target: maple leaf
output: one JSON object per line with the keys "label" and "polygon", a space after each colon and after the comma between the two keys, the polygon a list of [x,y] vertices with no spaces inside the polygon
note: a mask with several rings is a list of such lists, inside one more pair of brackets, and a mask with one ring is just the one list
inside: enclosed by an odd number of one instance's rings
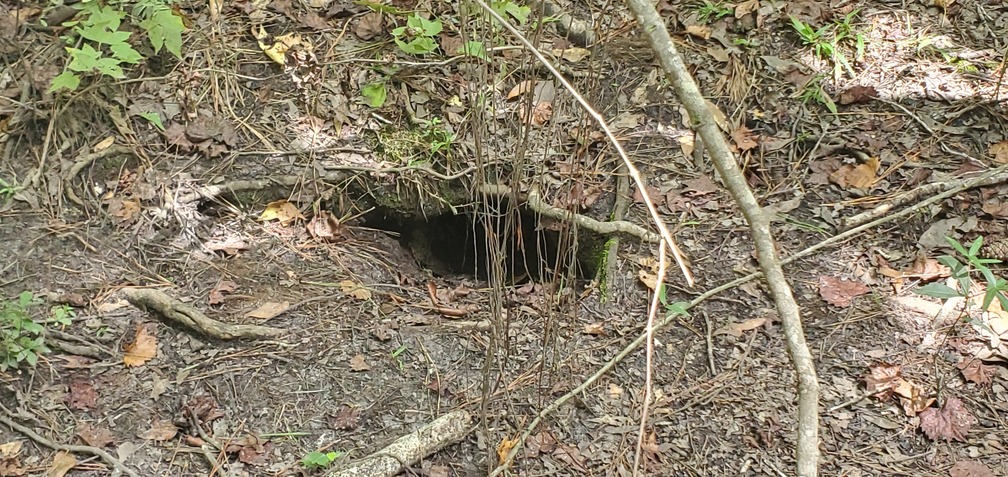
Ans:
{"label": "maple leaf", "polygon": [[965,359],[956,365],[966,379],[977,384],[984,385],[991,383],[991,378],[995,371],[994,366],[989,365],[978,359]]}
{"label": "maple leaf", "polygon": [[958,398],[953,397],[948,399],[942,409],[929,408],[920,413],[920,428],[929,438],[936,441],[940,439],[964,441],[971,426],[977,422],[975,418]]}

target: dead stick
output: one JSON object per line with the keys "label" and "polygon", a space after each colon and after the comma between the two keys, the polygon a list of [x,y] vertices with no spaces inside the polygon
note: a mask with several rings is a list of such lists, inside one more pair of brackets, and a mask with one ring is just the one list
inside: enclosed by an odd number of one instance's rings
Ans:
{"label": "dead stick", "polygon": [[401,437],[383,449],[367,457],[332,470],[325,475],[332,477],[392,477],[403,471],[406,466],[414,464],[424,457],[462,439],[470,429],[471,416],[466,410],[457,410],[440,417],[411,433]]}

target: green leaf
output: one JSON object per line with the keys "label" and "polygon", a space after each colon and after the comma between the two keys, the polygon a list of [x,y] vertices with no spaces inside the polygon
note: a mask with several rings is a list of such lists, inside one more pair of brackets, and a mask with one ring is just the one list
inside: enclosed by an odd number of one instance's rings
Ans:
{"label": "green leaf", "polygon": [[689,308],[689,302],[675,302],[667,306],[667,311],[670,315],[674,315],[689,316],[688,310]]}
{"label": "green leaf", "polygon": [[329,459],[327,455],[321,452],[313,451],[305,455],[302,459],[302,465],[310,469],[316,469],[328,467],[332,462],[333,459]]}
{"label": "green leaf", "polygon": [[982,246],[983,242],[983,236],[978,236],[972,243],[966,257],[976,257],[980,250]]}
{"label": "green leaf", "polygon": [[81,79],[76,74],[69,70],[64,70],[62,73],[53,78],[48,92],[52,93],[59,92],[63,90],[74,91],[79,87]]}
{"label": "green leaf", "polygon": [[84,38],[95,42],[110,45],[120,43],[124,43],[130,38],[130,33],[123,31],[112,31],[103,26],[93,25],[94,24],[76,28],[75,31]]}
{"label": "green leaf", "polygon": [[964,296],[958,291],[941,283],[932,283],[921,287],[913,291],[914,293],[941,299],[947,299]]}
{"label": "green leaf", "polygon": [[109,49],[113,54],[113,58],[117,60],[121,63],[137,64],[145,58],[131,46],[127,43],[110,45]]}
{"label": "green leaf", "polygon": [[100,73],[116,79],[121,79],[125,77],[125,75],[118,61],[112,58],[101,58],[95,68]]}
{"label": "green leaf", "polygon": [[150,41],[156,53],[160,52],[161,48],[164,47],[177,58],[181,59],[182,33],[185,29],[182,19],[176,15],[168,7],[157,11],[146,20],[142,21],[140,25],[147,33]]}
{"label": "green leaf", "polygon": [[66,48],[71,59],[66,68],[72,71],[83,72],[92,72],[97,66],[98,61],[101,56],[101,52],[97,51],[90,44],[84,43],[80,49],[74,48]]}
{"label": "green leaf", "polygon": [[484,43],[477,41],[468,41],[460,47],[458,52],[464,55],[475,57],[487,61],[489,60]]}
{"label": "green leaf", "polygon": [[165,131],[165,128],[159,114],[155,112],[143,112],[138,115],[153,125],[160,131]]}
{"label": "green leaf", "polygon": [[955,251],[964,256],[968,256],[968,253],[962,244],[954,238],[946,236],[945,239],[951,246]]}
{"label": "green leaf", "polygon": [[384,82],[377,82],[366,85],[362,88],[362,94],[365,100],[365,104],[373,108],[379,108],[383,106],[387,98],[387,90]]}

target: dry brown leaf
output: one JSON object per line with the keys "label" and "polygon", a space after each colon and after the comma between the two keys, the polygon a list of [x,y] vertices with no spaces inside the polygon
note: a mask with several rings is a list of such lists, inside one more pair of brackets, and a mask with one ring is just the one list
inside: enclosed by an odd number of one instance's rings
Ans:
{"label": "dry brown leaf", "polygon": [[342,229],[338,218],[337,218],[330,213],[325,211],[321,211],[311,219],[307,225],[307,229],[310,235],[317,240],[329,242],[333,242],[341,238],[342,234]]}
{"label": "dry brown leaf", "polygon": [[268,302],[264,303],[255,309],[245,314],[245,317],[264,320],[271,319],[281,314],[290,308],[290,303],[285,301],[286,302]]}
{"label": "dry brown leaf", "polygon": [[645,270],[640,270],[638,273],[638,277],[641,282],[646,285],[649,289],[654,290],[657,288],[657,274],[651,273]]}
{"label": "dry brown leaf", "polygon": [[104,427],[100,427],[90,423],[82,423],[77,430],[77,435],[87,444],[93,447],[101,448],[105,447],[114,442],[114,436],[110,430]]}
{"label": "dry brown leaf", "polygon": [[138,433],[138,437],[146,440],[165,441],[173,439],[178,432],[178,428],[169,420],[155,420],[148,430]]}
{"label": "dry brown leaf", "polygon": [[304,220],[304,216],[301,214],[296,205],[284,199],[268,203],[260,216],[260,220],[264,221],[277,220],[283,225],[287,225],[296,220]]}
{"label": "dry brown leaf", "polygon": [[208,294],[208,305],[215,305],[223,303],[225,299],[225,295],[228,295],[234,292],[238,288],[238,284],[229,280],[221,280]]}
{"label": "dry brown leaf", "polygon": [[920,413],[920,427],[929,438],[936,441],[941,439],[965,442],[967,434],[972,425],[976,423],[976,419],[958,398],[950,397],[941,409],[929,408]]}
{"label": "dry brown leaf", "polygon": [[337,283],[342,292],[352,297],[362,301],[371,300],[372,294],[370,290],[362,285],[352,281],[353,280],[344,280]]}
{"label": "dry brown leaf", "polygon": [[849,306],[854,298],[868,293],[869,288],[861,282],[845,280],[835,277],[822,275],[819,279],[818,285],[820,296],[829,304],[841,308]]}
{"label": "dry brown leaf", "polygon": [[731,323],[721,328],[714,332],[714,335],[726,334],[730,334],[736,337],[741,337],[744,332],[756,329],[764,325],[768,322],[768,318],[763,317],[759,318],[753,318],[740,323]]}
{"label": "dry brown leaf", "polygon": [[902,380],[901,374],[902,366],[897,364],[880,363],[869,368],[869,372],[864,378],[866,384],[866,388],[869,393],[876,393],[880,400],[887,400],[891,397],[893,388]]}
{"label": "dry brown leaf", "polygon": [[993,163],[1004,164],[1008,163],[1008,140],[1003,140],[989,145],[988,154],[991,156]]}
{"label": "dry brown leaf", "polygon": [[949,477],[995,477],[995,475],[991,469],[982,463],[975,461],[959,461],[949,469]]}
{"label": "dry brown leaf", "polygon": [[914,416],[927,409],[934,403],[936,399],[927,395],[923,387],[915,383],[905,380],[901,380],[893,390],[898,397],[906,415],[909,416]]}
{"label": "dry brown leaf", "polygon": [[685,31],[688,34],[697,38],[706,40],[710,38],[712,33],[711,28],[704,25],[696,24],[686,26]]}
{"label": "dry brown leaf", "polygon": [[553,110],[552,102],[542,101],[538,101],[532,108],[530,114],[525,104],[520,105],[518,110],[520,118],[527,124],[539,127],[544,126],[552,118]]}
{"label": "dry brown leaf", "polygon": [[146,327],[141,325],[137,327],[136,334],[133,342],[124,347],[125,354],[123,360],[125,366],[129,367],[140,366],[156,356],[157,352],[157,342],[156,337],[148,333]]}
{"label": "dry brown leaf", "polygon": [[966,379],[977,384],[984,385],[990,384],[993,376],[997,370],[994,366],[988,365],[979,359],[973,358],[968,358],[961,361],[957,365],[964,377]]}
{"label": "dry brown leaf", "polygon": [[591,55],[590,50],[578,47],[568,47],[570,48],[559,49],[555,49],[550,52],[554,55],[566,61],[572,63],[578,63]]}
{"label": "dry brown leaf", "polygon": [[986,201],[981,205],[981,209],[986,213],[996,218],[1008,218],[1008,201],[1003,201],[991,199]]}
{"label": "dry brown leaf", "polygon": [[366,361],[365,357],[361,354],[357,354],[350,359],[349,363],[352,371],[357,372],[366,371],[371,369],[371,367]]}
{"label": "dry brown leaf", "polygon": [[599,322],[584,325],[583,333],[588,335],[595,336],[605,336],[606,334],[604,324]]}
{"label": "dry brown leaf", "polygon": [[743,17],[747,14],[753,12],[757,12],[760,4],[759,0],[744,0],[736,5],[734,15],[737,20]]}
{"label": "dry brown leaf", "polygon": [[526,80],[517,84],[508,92],[506,96],[506,100],[513,100],[526,93],[531,92],[535,89],[536,84],[536,80]]}
{"label": "dry brown leaf", "polygon": [[758,135],[748,128],[743,125],[732,131],[730,135],[736,146],[742,151],[747,151],[758,146],[758,142],[757,141]]}
{"label": "dry brown leaf", "polygon": [[836,171],[830,175],[830,180],[843,188],[867,189],[876,183],[880,162],[877,157],[870,157],[865,162],[855,165],[851,164],[843,165]]}
{"label": "dry brown leaf", "polygon": [[379,12],[371,11],[360,17],[354,29],[354,34],[358,36],[361,40],[370,40],[384,31],[384,15]]}
{"label": "dry brown leaf", "polygon": [[54,456],[52,462],[45,472],[45,477],[62,477],[74,467],[77,463],[76,459],[73,454],[66,451],[60,450]]}

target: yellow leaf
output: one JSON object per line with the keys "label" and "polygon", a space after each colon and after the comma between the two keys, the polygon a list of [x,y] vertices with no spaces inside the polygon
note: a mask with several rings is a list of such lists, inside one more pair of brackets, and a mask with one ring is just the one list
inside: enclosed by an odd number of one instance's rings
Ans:
{"label": "yellow leaf", "polygon": [[371,291],[362,285],[350,280],[344,280],[338,283],[342,292],[350,296],[363,301],[370,300],[372,296]]}
{"label": "yellow leaf", "polygon": [[157,341],[155,336],[149,334],[144,326],[138,326],[134,341],[125,347],[124,365],[128,367],[140,366],[156,356],[157,350]]}
{"label": "yellow leaf", "polygon": [[264,221],[277,220],[283,225],[287,225],[297,219],[303,220],[304,216],[300,212],[296,206],[288,201],[283,199],[269,203],[260,216],[260,220]]}

